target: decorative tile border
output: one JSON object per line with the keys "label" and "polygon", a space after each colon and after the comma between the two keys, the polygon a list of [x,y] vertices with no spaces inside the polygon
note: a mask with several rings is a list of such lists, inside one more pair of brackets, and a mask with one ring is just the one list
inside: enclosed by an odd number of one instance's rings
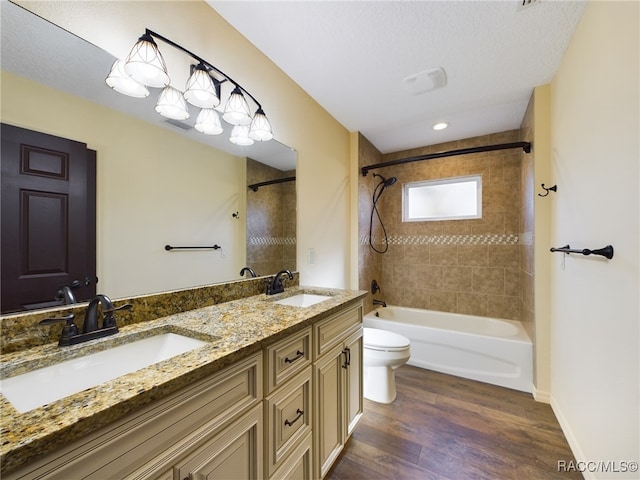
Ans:
{"label": "decorative tile border", "polygon": [[[389,245],[516,245],[520,243],[520,235],[516,234],[488,234],[486,235],[426,235],[388,236]],[[369,236],[360,236],[360,245],[367,245],[369,240]],[[374,244],[381,243],[381,239],[374,237]]]}
{"label": "decorative tile border", "polygon": [[249,237],[248,244],[253,246],[266,245],[296,245],[296,237],[271,237],[263,236],[261,237]]}

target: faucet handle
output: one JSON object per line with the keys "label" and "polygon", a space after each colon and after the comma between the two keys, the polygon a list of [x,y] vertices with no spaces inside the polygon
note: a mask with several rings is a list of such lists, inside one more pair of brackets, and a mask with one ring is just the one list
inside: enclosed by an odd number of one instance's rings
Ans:
{"label": "faucet handle", "polygon": [[123,305],[102,310],[103,313],[112,313],[116,311],[123,310],[129,310],[133,308],[133,304],[123,304]]}
{"label": "faucet handle", "polygon": [[117,327],[116,320],[115,322],[114,312],[121,310],[129,310],[133,308],[133,304],[124,304],[115,308],[112,304],[110,308],[103,309],[102,312],[105,316],[104,316],[102,328]]}
{"label": "faucet handle", "polygon": [[48,325],[56,323],[60,323],[65,322],[60,340],[61,345],[65,341],[74,336],[78,334],[78,329],[74,322],[75,314],[69,314],[63,317],[48,318],[40,321],[38,325]]}

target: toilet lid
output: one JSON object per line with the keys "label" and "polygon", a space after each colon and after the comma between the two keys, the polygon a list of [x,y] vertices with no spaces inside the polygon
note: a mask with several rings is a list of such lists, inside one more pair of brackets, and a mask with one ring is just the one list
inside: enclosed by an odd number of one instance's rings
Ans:
{"label": "toilet lid", "polygon": [[365,327],[363,329],[363,343],[365,347],[382,350],[399,350],[404,349],[410,346],[410,340],[399,334],[385,330]]}

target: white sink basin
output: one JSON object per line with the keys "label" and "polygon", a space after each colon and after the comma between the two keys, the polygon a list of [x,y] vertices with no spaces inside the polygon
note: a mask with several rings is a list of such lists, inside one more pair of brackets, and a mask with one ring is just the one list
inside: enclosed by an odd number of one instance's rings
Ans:
{"label": "white sink basin", "polygon": [[5,379],[0,382],[0,390],[5,397],[18,411],[22,413],[98,385],[180,354],[193,350],[207,344],[207,342],[172,333],[164,333],[70,360]]}
{"label": "white sink basin", "polygon": [[308,307],[326,300],[332,297],[328,296],[312,294],[305,294],[296,295],[279,300],[273,303],[282,305],[286,305],[300,307]]}

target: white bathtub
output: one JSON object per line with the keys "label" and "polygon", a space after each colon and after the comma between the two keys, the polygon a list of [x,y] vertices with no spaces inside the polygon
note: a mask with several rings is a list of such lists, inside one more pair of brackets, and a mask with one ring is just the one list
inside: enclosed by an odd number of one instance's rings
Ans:
{"label": "white bathtub", "polygon": [[364,326],[382,329],[398,333],[408,338],[411,342],[411,357],[407,364],[436,371],[532,393],[532,344],[520,322],[395,306],[389,306],[370,311],[364,318]]}

